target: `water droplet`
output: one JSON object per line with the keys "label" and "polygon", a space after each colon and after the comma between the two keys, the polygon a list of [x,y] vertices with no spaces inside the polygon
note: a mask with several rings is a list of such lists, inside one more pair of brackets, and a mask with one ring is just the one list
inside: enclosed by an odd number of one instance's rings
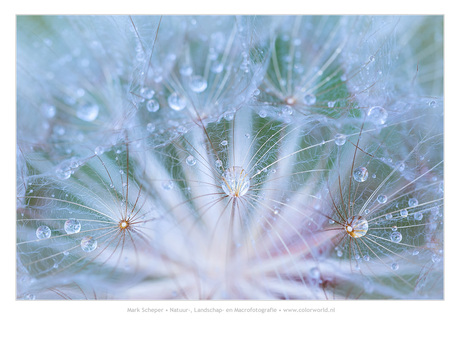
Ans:
{"label": "water droplet", "polygon": [[81,246],[82,250],[89,253],[90,252],[94,251],[97,247],[97,240],[92,237],[88,236],[89,237],[84,237],[81,241]]}
{"label": "water droplet", "polygon": [[67,220],[64,225],[64,230],[65,230],[67,234],[74,234],[80,232],[81,228],[81,224],[80,223],[77,219],[73,218],[71,218]]}
{"label": "water droplet", "polygon": [[441,256],[437,254],[433,253],[431,259],[433,263],[437,263],[441,261]]}
{"label": "water droplet", "polygon": [[398,243],[401,242],[402,238],[402,234],[399,232],[395,231],[390,234],[390,238],[392,242]]}
{"label": "water droplet", "polygon": [[367,114],[367,115],[371,121],[378,125],[386,124],[385,123],[388,117],[388,115],[387,111],[383,108],[379,106],[375,106],[370,108]]}
{"label": "water droplet", "polygon": [[316,102],[316,96],[313,94],[307,94],[304,98],[304,103],[307,105],[314,105]]}
{"label": "water droplet", "polygon": [[196,93],[200,93],[206,90],[207,86],[207,81],[201,76],[196,75],[196,76],[191,77],[189,85],[191,90]]}
{"label": "water droplet", "polygon": [[146,99],[150,99],[154,96],[155,92],[154,90],[146,87],[142,87],[144,88],[141,88],[140,93],[141,96]]}
{"label": "water droplet", "polygon": [[437,107],[436,106],[436,101],[433,100],[429,102],[429,106],[433,108]]}
{"label": "water droplet", "polygon": [[354,238],[358,238],[363,236],[367,233],[368,229],[369,229],[367,220],[364,217],[360,216],[353,216],[348,219],[345,227],[345,231],[352,237]]}
{"label": "water droplet", "polygon": [[363,182],[367,180],[369,174],[367,168],[363,167],[357,167],[353,172],[353,176],[355,181],[359,182]]}
{"label": "water droplet", "polygon": [[216,160],[215,163],[215,167],[217,168],[221,168],[223,164],[221,160]]}
{"label": "water droplet", "polygon": [[176,111],[180,111],[185,108],[185,107],[187,103],[186,99],[180,95],[176,93],[172,93],[168,98],[168,103],[171,109],[172,109]]}
{"label": "water droplet", "polygon": [[321,274],[320,270],[316,267],[314,267],[310,269],[310,276],[311,278],[316,280],[320,279],[321,275]]}
{"label": "water droplet", "polygon": [[59,179],[64,180],[69,179],[72,173],[72,170],[69,165],[68,163],[64,163],[56,169],[56,175]]}
{"label": "water droplet", "polygon": [[153,99],[151,99],[146,103],[146,107],[149,112],[157,112],[159,110],[160,106],[157,100]]}
{"label": "water droplet", "polygon": [[376,56],[372,55],[370,56],[369,57],[369,61],[371,62],[375,61],[375,57]]}
{"label": "water droplet", "polygon": [[99,108],[97,105],[93,104],[85,104],[78,108],[77,112],[76,113],[78,118],[85,121],[90,122],[94,121],[97,117],[99,113]]}
{"label": "water droplet", "polygon": [[414,214],[415,221],[416,220],[418,220],[419,221],[423,219],[423,214],[420,212],[418,212]]}
{"label": "water droplet", "polygon": [[335,101],[329,101],[327,104],[329,108],[333,108],[335,104]]}
{"label": "water droplet", "polygon": [[370,256],[366,254],[366,255],[363,256],[363,258],[365,261],[369,261],[370,260]]}
{"label": "water droplet", "polygon": [[338,257],[342,257],[343,256],[343,252],[341,250],[337,250],[336,253]]}
{"label": "water droplet", "polygon": [[185,76],[189,76],[193,73],[193,69],[190,65],[186,64],[181,66],[179,71],[181,75]]}
{"label": "water droplet", "polygon": [[399,269],[399,264],[397,263],[392,263],[391,268],[391,269],[396,271],[397,270]]}
{"label": "water droplet", "polygon": [[36,298],[37,297],[33,294],[30,293],[26,294],[23,296],[24,301],[25,300],[35,300]]}
{"label": "water droplet", "polygon": [[41,110],[41,111],[46,118],[52,118],[55,116],[56,112],[56,107],[52,105],[48,104],[44,103],[46,104],[42,104],[40,108]]}
{"label": "water droplet", "polygon": [[51,234],[51,230],[48,226],[44,225],[40,226],[36,229],[36,237],[39,239],[45,239],[50,238]]}
{"label": "water droplet", "polygon": [[340,146],[345,144],[346,140],[346,136],[343,134],[339,134],[341,133],[337,134],[336,134],[334,138],[335,142],[336,145]]}
{"label": "water droplet", "polygon": [[195,157],[194,157],[191,155],[189,155],[186,159],[186,164],[190,166],[194,166],[195,165],[197,161],[196,161]]}
{"label": "water droplet", "polygon": [[284,106],[282,109],[282,114],[287,115],[292,115],[293,112],[291,107],[289,106]]}
{"label": "water droplet", "polygon": [[223,146],[227,146],[228,145],[228,141],[227,140],[223,140],[220,144]]}
{"label": "water droplet", "polygon": [[163,182],[162,185],[163,189],[167,190],[171,190],[173,187],[173,182],[171,181],[165,181],[167,182]]}
{"label": "water droplet", "polygon": [[260,111],[259,111],[258,115],[262,118],[263,118],[267,117],[268,113],[266,112],[268,111],[262,110]]}
{"label": "water droplet", "polygon": [[212,72],[217,74],[222,72],[224,67],[222,63],[218,62],[214,62],[211,67],[211,70]]}
{"label": "water droplet", "polygon": [[408,213],[406,209],[404,209],[400,211],[401,218],[402,217],[407,217],[408,215]]}
{"label": "water droplet", "polygon": [[237,197],[242,196],[249,190],[250,184],[249,176],[242,167],[234,166],[226,170],[225,170],[222,176],[221,186],[224,192],[229,196],[233,197]]}
{"label": "water droplet", "polygon": [[415,256],[419,254],[419,251],[417,250],[413,250],[412,255]]}
{"label": "water droplet", "polygon": [[226,112],[224,115],[224,119],[228,121],[232,121],[234,118],[235,112],[233,111],[229,112]]}
{"label": "water droplet", "polygon": [[396,226],[392,226],[391,230],[393,231],[397,231],[398,229],[398,227]]}
{"label": "water droplet", "polygon": [[154,132],[156,127],[155,126],[153,123],[148,123],[146,127],[147,131],[150,133]]}
{"label": "water droplet", "polygon": [[408,203],[409,207],[416,207],[418,204],[418,200],[416,198],[413,198],[409,199]]}
{"label": "water droplet", "polygon": [[97,146],[94,151],[95,154],[98,155],[102,155],[104,152],[105,151],[103,147],[99,146]]}
{"label": "water droplet", "polygon": [[379,195],[377,198],[378,202],[382,204],[387,202],[387,196],[385,195]]}

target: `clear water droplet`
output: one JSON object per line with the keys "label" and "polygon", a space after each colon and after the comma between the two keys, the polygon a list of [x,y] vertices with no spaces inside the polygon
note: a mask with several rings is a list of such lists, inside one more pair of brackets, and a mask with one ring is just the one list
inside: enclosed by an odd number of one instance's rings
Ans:
{"label": "clear water droplet", "polygon": [[370,56],[369,57],[369,61],[371,62],[375,61],[375,57],[376,56],[372,55]]}
{"label": "clear water droplet", "polygon": [[392,226],[391,230],[393,231],[397,231],[398,229],[398,227],[396,226]]}
{"label": "clear water droplet", "polygon": [[56,177],[62,180],[65,180],[71,177],[72,171],[69,164],[68,163],[64,163],[56,169]]}
{"label": "clear water droplet", "polygon": [[97,240],[92,237],[88,236],[86,237],[84,237],[81,241],[81,246],[82,250],[89,253],[90,252],[94,251],[97,247]]}
{"label": "clear water droplet", "polygon": [[316,102],[316,97],[315,95],[310,93],[311,94],[307,94],[304,98],[304,103],[307,105],[314,105]]}
{"label": "clear water droplet", "polygon": [[140,93],[141,96],[146,99],[150,99],[154,96],[155,92],[154,90],[146,87],[142,87],[144,88],[141,88]]}
{"label": "clear water droplet", "polygon": [[390,238],[392,242],[398,243],[401,242],[402,238],[402,234],[399,232],[395,231],[390,234]]}
{"label": "clear water droplet", "polygon": [[321,275],[321,274],[320,270],[316,267],[314,267],[310,269],[310,276],[311,278],[316,280],[320,279]]}
{"label": "clear water droplet", "polygon": [[51,230],[48,226],[44,225],[40,226],[36,229],[36,237],[39,239],[45,239],[50,238],[51,234]]}
{"label": "clear water droplet", "polygon": [[392,263],[391,265],[391,269],[396,271],[397,270],[399,269],[399,264],[397,263]]}
{"label": "clear water droplet", "polygon": [[341,133],[337,134],[336,134],[334,138],[335,144],[339,146],[344,145],[346,141],[346,136],[343,134],[339,134]]}
{"label": "clear water droplet", "polygon": [[162,185],[163,189],[167,190],[171,190],[173,187],[173,182],[171,181],[165,181],[167,182],[163,182]]}
{"label": "clear water droplet", "polygon": [[181,66],[179,71],[181,75],[185,76],[189,76],[193,73],[193,69],[190,65],[186,64]]}
{"label": "clear water droplet", "polygon": [[268,111],[262,110],[258,112],[258,115],[262,118],[263,118],[267,117],[268,113],[266,112]]}
{"label": "clear water droplet", "polygon": [[228,196],[235,197],[239,197],[244,195],[248,191],[250,186],[250,182],[249,177],[245,170],[242,167],[234,166],[226,170],[225,170],[222,176],[221,186],[223,190]]}
{"label": "clear water droplet", "polygon": [[418,200],[416,198],[413,198],[409,199],[408,203],[409,207],[416,207],[418,204]]}
{"label": "clear water droplet", "polygon": [[217,168],[221,168],[223,164],[221,160],[216,160],[215,163],[215,167]]}
{"label": "clear water droplet", "polygon": [[367,168],[363,167],[357,167],[353,172],[353,177],[355,181],[359,182],[363,182],[367,180],[369,174]]}
{"label": "clear water droplet", "polygon": [[191,77],[189,84],[191,90],[196,93],[200,93],[206,90],[207,86],[207,81],[201,76],[196,75],[196,76]]}
{"label": "clear water droplet", "polygon": [[383,108],[379,106],[375,106],[370,108],[367,114],[367,115],[371,121],[378,125],[386,124],[385,123],[388,117],[388,115],[387,111]]}
{"label": "clear water droplet", "polygon": [[154,132],[156,127],[155,126],[153,123],[148,123],[146,127],[147,131],[150,133]]}
{"label": "clear water droplet", "polygon": [[387,196],[385,195],[379,195],[377,198],[378,202],[382,204],[387,202]]}
{"label": "clear water droplet", "polygon": [[152,99],[148,101],[147,100],[146,107],[149,112],[157,112],[159,110],[160,106],[157,100],[153,99]]}
{"label": "clear water droplet", "polygon": [[401,217],[407,217],[408,215],[408,211],[405,209],[401,210],[400,213]]}
{"label": "clear water droplet", "polygon": [[214,62],[211,67],[211,71],[214,73],[218,74],[222,72],[224,67],[222,63],[218,62]]}
{"label": "clear water droplet", "polygon": [[364,217],[360,216],[353,216],[348,219],[345,227],[345,231],[352,237],[354,238],[358,238],[363,236],[367,234],[368,229],[369,229],[367,220]]}
{"label": "clear water droplet", "polygon": [[95,155],[102,155],[104,152],[105,151],[103,147],[99,146],[97,146],[94,151]]}
{"label": "clear water droplet", "polygon": [[335,101],[329,101],[327,104],[329,108],[333,108],[335,104]]}
{"label": "clear water droplet", "polygon": [[415,220],[419,221],[423,219],[423,214],[420,212],[418,212],[414,214],[414,216]]}
{"label": "clear water droplet", "polygon": [[437,107],[436,106],[436,101],[433,100],[429,102],[429,106],[433,108]]}
{"label": "clear water droplet", "polygon": [[81,228],[81,224],[78,220],[74,218],[69,218],[64,224],[64,230],[65,230],[67,234],[74,234],[80,232]]}
{"label": "clear water droplet", "polygon": [[364,261],[369,261],[370,260],[370,256],[366,254],[366,255],[363,256]]}
{"label": "clear water droplet", "polygon": [[196,158],[191,155],[189,155],[186,159],[186,164],[190,166],[194,166],[195,165],[197,161],[196,162]]}
{"label": "clear water droplet", "polygon": [[170,107],[172,109],[176,111],[180,111],[184,109],[187,103],[186,99],[177,93],[172,93],[168,98],[168,104]]}
{"label": "clear water droplet", "polygon": [[78,118],[85,121],[90,122],[94,121],[97,117],[99,113],[99,109],[98,105],[92,104],[86,104],[79,107],[76,113]]}
{"label": "clear water droplet", "polygon": [[220,144],[223,146],[227,146],[228,145],[228,141],[227,140],[223,140]]}

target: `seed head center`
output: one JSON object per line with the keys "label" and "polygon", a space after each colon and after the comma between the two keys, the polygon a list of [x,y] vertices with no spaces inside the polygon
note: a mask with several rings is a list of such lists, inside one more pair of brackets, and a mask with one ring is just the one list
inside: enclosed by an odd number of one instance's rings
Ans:
{"label": "seed head center", "polygon": [[118,225],[120,229],[124,230],[128,228],[130,226],[128,221],[124,220],[122,220],[118,223],[120,224]]}

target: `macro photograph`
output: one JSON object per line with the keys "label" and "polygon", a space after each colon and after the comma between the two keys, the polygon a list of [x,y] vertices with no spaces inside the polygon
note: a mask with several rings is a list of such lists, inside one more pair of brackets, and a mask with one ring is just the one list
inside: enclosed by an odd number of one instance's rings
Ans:
{"label": "macro photograph", "polygon": [[444,300],[444,16],[428,15],[16,15],[16,215],[15,252],[16,300],[122,300],[127,301],[204,300],[233,301],[316,300]]}

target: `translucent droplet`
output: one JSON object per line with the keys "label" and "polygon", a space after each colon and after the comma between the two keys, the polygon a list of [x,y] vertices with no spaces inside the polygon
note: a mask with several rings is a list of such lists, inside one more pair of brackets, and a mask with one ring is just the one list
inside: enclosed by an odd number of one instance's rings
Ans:
{"label": "translucent droplet", "polygon": [[293,112],[291,107],[289,106],[284,106],[282,109],[282,114],[287,115],[292,115]]}
{"label": "translucent droplet", "polygon": [[333,101],[329,101],[327,104],[329,108],[333,108],[335,104],[335,102]]}
{"label": "translucent droplet", "polygon": [[408,213],[406,209],[404,209],[400,211],[401,218],[402,217],[407,217],[408,215]]}
{"label": "translucent droplet", "polygon": [[190,82],[189,84],[190,88],[193,92],[200,93],[206,90],[207,86],[207,81],[201,76],[196,75],[196,76],[191,77]]}
{"label": "translucent droplet", "polygon": [[236,113],[232,111],[230,112],[226,112],[224,115],[224,119],[228,121],[232,121],[234,118],[235,114]]}
{"label": "translucent droplet", "polygon": [[363,182],[367,180],[369,174],[367,168],[363,167],[359,167],[355,169],[353,173],[354,180],[358,182]]}
{"label": "translucent droplet", "polygon": [[222,72],[224,67],[222,63],[218,62],[214,62],[211,67],[211,70],[212,72],[217,74]]}
{"label": "translucent droplet", "polygon": [[179,71],[181,75],[185,76],[189,76],[193,73],[193,69],[190,65],[186,64],[181,66]]}
{"label": "translucent droplet", "polygon": [[341,133],[337,134],[336,134],[334,138],[335,142],[336,145],[340,146],[345,144],[346,140],[346,136],[343,134],[339,134]]}
{"label": "translucent droplet", "polygon": [[50,238],[51,234],[51,230],[48,226],[42,225],[43,226],[39,226],[36,230],[36,237],[39,239],[45,239]]}
{"label": "translucent droplet", "polygon": [[142,89],[141,87],[140,94],[141,96],[146,99],[150,99],[154,96],[155,92],[154,90],[149,88],[143,87]]}
{"label": "translucent droplet", "polygon": [[418,220],[419,221],[423,219],[423,214],[420,212],[418,212],[414,214],[415,221],[416,220]]}
{"label": "translucent droplet", "polygon": [[146,127],[147,131],[150,133],[154,132],[156,127],[155,126],[153,123],[148,123]]}
{"label": "translucent droplet", "polygon": [[23,296],[24,301],[25,300],[35,300],[36,298],[37,297],[33,294],[30,293],[26,294]]}
{"label": "translucent droplet", "polygon": [[68,164],[64,164],[62,165],[56,169],[56,175],[59,179],[64,180],[65,180],[71,177],[72,171],[72,170]]}
{"label": "translucent droplet", "polygon": [[186,164],[190,166],[194,166],[195,165],[197,161],[196,162],[196,158],[191,155],[189,155],[186,159]]}
{"label": "translucent droplet", "polygon": [[392,226],[391,230],[393,231],[397,231],[398,229],[398,227],[396,226]]}
{"label": "translucent droplet", "polygon": [[402,234],[399,232],[395,231],[390,234],[390,238],[392,242],[398,243],[401,242],[402,238]]}
{"label": "translucent droplet", "polygon": [[187,103],[186,99],[180,95],[176,93],[172,93],[168,98],[168,104],[170,107],[172,109],[176,111],[180,111],[185,108],[185,107]]}
{"label": "translucent droplet", "polygon": [[337,250],[336,253],[338,257],[342,257],[343,256],[343,252],[341,250]]}
{"label": "translucent droplet", "polygon": [[98,105],[92,104],[85,104],[78,108],[77,113],[76,113],[78,118],[85,121],[90,122],[94,121],[97,117],[99,112],[99,108]]}
{"label": "translucent droplet", "polygon": [[363,256],[363,258],[365,261],[369,261],[370,260],[370,256],[366,254],[366,255]]}
{"label": "translucent droplet", "polygon": [[321,275],[320,270],[317,268],[315,267],[310,269],[310,277],[315,280],[320,279]]}
{"label": "translucent droplet", "polygon": [[429,106],[433,108],[436,107],[436,101],[433,100],[429,102]]}
{"label": "translucent droplet", "polygon": [[52,118],[55,116],[56,112],[56,107],[52,105],[48,104],[42,104],[40,108],[41,110],[41,111],[46,118]]}
{"label": "translucent droplet", "polygon": [[215,163],[215,167],[217,168],[221,168],[223,164],[221,160],[216,160]]}
{"label": "translucent droplet", "polygon": [[399,269],[399,264],[397,263],[392,263],[391,266],[392,270],[396,270],[395,271]]}
{"label": "translucent droplet", "polygon": [[81,246],[82,250],[89,253],[90,252],[94,251],[97,247],[97,240],[92,237],[88,236],[89,237],[84,237],[81,241]]}
{"label": "translucent droplet", "polygon": [[354,238],[358,238],[363,236],[367,233],[368,229],[369,229],[367,220],[364,217],[360,216],[353,216],[348,219],[345,227],[345,231],[352,237]]}
{"label": "translucent droplet", "polygon": [[242,167],[234,166],[226,170],[225,170],[222,176],[221,186],[224,192],[229,196],[233,197],[237,197],[242,196],[249,190],[250,184],[249,176]]}
{"label": "translucent droplet", "polygon": [[104,152],[105,151],[103,147],[99,146],[97,146],[94,151],[95,154],[98,155],[102,155]]}
{"label": "translucent droplet", "polygon": [[316,102],[316,96],[313,94],[307,94],[304,98],[304,103],[307,105],[314,105]]}
{"label": "translucent droplet", "polygon": [[375,57],[376,56],[372,55],[370,56],[369,57],[369,61],[371,62],[375,61]]}
{"label": "translucent droplet", "polygon": [[80,232],[81,228],[81,224],[80,223],[77,219],[73,218],[71,218],[67,220],[64,225],[64,230],[65,230],[67,234],[74,234]]}
{"label": "translucent droplet", "polygon": [[377,198],[378,202],[382,204],[387,202],[387,196],[385,195],[379,195]]}
{"label": "translucent droplet", "polygon": [[387,111],[383,108],[379,106],[375,106],[370,108],[367,114],[367,115],[371,121],[378,125],[386,124],[385,123],[388,117],[388,115]]}
{"label": "translucent droplet", "polygon": [[220,144],[223,146],[227,146],[228,145],[228,141],[227,140],[223,140]]}
{"label": "translucent droplet", "polygon": [[153,99],[151,99],[146,103],[146,107],[149,112],[157,112],[159,110],[160,106],[157,100]]}
{"label": "translucent droplet", "polygon": [[171,181],[165,181],[167,182],[163,182],[162,185],[163,189],[167,190],[171,190],[173,187],[173,182]]}
{"label": "translucent droplet", "polygon": [[416,198],[413,198],[409,199],[408,203],[409,207],[414,207],[418,205],[418,200]]}
{"label": "translucent droplet", "polygon": [[262,110],[260,111],[259,111],[258,115],[262,118],[263,118],[267,117],[268,113],[266,112],[268,111]]}

